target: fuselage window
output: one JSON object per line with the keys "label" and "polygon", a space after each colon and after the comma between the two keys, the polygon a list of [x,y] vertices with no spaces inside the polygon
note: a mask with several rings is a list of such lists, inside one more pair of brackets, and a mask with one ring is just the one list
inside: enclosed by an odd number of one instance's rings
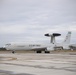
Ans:
{"label": "fuselage window", "polygon": [[20,46],[16,46],[19,47],[26,47],[23,45],[18,45]]}
{"label": "fuselage window", "polygon": [[41,45],[35,45],[39,47]]}
{"label": "fuselage window", "polygon": [[40,45],[29,45],[29,47],[34,47],[35,46],[40,47]]}
{"label": "fuselage window", "polygon": [[7,44],[5,45],[10,46],[12,44]]}

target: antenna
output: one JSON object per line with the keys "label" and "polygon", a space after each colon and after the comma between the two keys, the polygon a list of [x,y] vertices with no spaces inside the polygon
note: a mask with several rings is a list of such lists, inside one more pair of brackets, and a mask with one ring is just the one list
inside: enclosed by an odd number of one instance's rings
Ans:
{"label": "antenna", "polygon": [[46,36],[52,38],[50,39],[50,43],[54,44],[56,41],[55,42],[55,37],[60,36],[62,35],[58,33],[56,33],[50,34],[48,33],[43,36]]}

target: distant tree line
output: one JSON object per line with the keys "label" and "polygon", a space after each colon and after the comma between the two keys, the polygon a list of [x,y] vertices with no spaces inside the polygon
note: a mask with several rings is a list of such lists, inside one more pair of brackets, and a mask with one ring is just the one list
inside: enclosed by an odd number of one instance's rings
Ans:
{"label": "distant tree line", "polygon": [[5,51],[6,49],[2,47],[0,47],[0,51],[4,51],[3,50]]}

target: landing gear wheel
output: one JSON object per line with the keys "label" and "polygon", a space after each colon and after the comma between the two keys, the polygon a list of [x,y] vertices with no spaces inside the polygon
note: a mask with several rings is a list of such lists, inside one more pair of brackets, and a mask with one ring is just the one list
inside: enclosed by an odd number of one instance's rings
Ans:
{"label": "landing gear wheel", "polygon": [[45,53],[50,53],[50,51],[45,51]]}
{"label": "landing gear wheel", "polygon": [[16,51],[12,51],[13,55],[15,52]]}
{"label": "landing gear wheel", "polygon": [[36,53],[42,53],[42,51],[36,51]]}

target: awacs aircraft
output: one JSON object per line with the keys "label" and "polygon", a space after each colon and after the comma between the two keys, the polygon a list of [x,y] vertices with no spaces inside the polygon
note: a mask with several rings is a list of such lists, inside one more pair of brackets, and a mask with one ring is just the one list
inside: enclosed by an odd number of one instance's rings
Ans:
{"label": "awacs aircraft", "polygon": [[45,36],[47,36],[51,38],[51,40],[49,44],[37,44],[29,43],[31,44],[27,43],[9,43],[5,45],[6,50],[12,50],[13,54],[15,52],[13,51],[20,50],[34,50],[38,53],[41,53],[43,51],[46,53],[50,53],[50,50],[61,49],[69,49],[70,41],[71,36],[71,32],[67,32],[69,33],[67,34],[65,39],[64,42],[60,43],[56,43],[55,38],[56,36],[60,36],[62,34],[56,33],[51,34],[53,35],[49,34],[45,34]]}

